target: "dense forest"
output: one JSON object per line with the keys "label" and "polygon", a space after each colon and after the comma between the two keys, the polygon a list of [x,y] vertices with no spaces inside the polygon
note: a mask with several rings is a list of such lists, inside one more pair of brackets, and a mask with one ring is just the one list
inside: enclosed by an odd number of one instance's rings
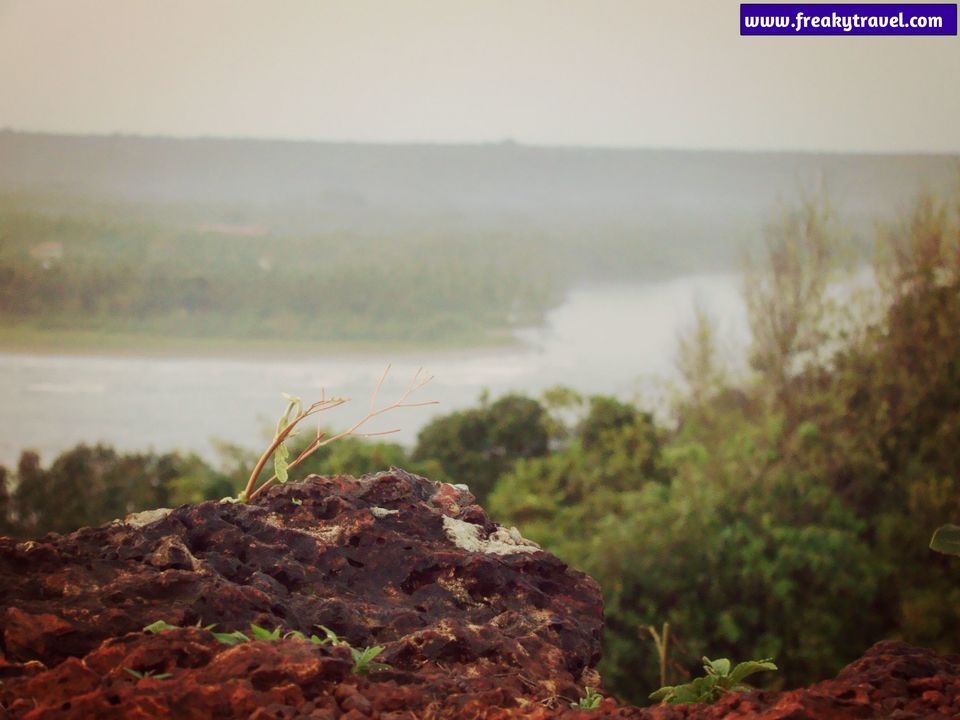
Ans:
{"label": "dense forest", "polygon": [[[828,677],[878,639],[896,637],[941,650],[956,651],[960,628],[960,561],[928,551],[929,536],[937,526],[960,517],[960,196],[943,201],[925,197],[897,221],[879,225],[875,236],[872,287],[840,298],[835,291],[848,266],[843,230],[826,204],[814,199],[773,218],[745,270],[745,296],[752,333],[747,374],[733,372],[722,361],[714,318],[701,310],[678,345],[677,365],[683,380],[669,422],[620,397],[583,397],[569,388],[554,388],[540,397],[509,395],[439,417],[423,429],[414,448],[351,438],[323,449],[296,471],[359,474],[398,464],[438,481],[465,482],[498,522],[517,525],[524,534],[597,579],[604,591],[607,623],[602,673],[610,690],[637,702],[659,685],[658,658],[645,626],[670,622],[669,682],[696,668],[700,657],[776,657],[779,681],[792,686]],[[108,447],[79,446],[43,467],[35,453],[23,452],[18,467],[0,470],[0,530],[26,538],[102,522],[134,510],[223,497],[238,492],[258,453],[224,446],[219,468],[184,453],[121,454]],[[144,252],[146,242],[122,245],[126,252]]]}
{"label": "dense forest", "polygon": [[164,225],[105,212],[69,215],[21,209],[15,199],[0,199],[0,316],[3,328],[28,327],[52,331],[79,330],[146,335],[336,341],[481,342],[518,325],[539,323],[560,295],[550,268],[536,265],[529,248],[496,236],[482,242],[425,235],[375,240],[342,232],[320,236],[274,237],[232,226]]}

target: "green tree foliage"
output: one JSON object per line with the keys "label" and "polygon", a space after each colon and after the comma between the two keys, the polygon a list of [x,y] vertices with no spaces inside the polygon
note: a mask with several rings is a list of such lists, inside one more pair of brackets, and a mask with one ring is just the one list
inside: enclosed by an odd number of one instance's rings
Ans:
{"label": "green tree foliage", "polygon": [[955,640],[960,632],[960,590],[949,569],[957,563],[927,550],[930,530],[960,516],[960,382],[960,222],[955,209],[930,198],[922,198],[905,218],[879,232],[876,275],[880,286],[880,313],[863,327],[834,357],[830,368],[807,372],[812,390],[799,398],[797,419],[816,429],[816,438],[798,460],[829,483],[832,490],[870,526],[864,534],[879,557],[896,569],[896,582],[887,587],[879,608],[893,628],[908,640],[943,650],[956,650]]}
{"label": "green tree foliage", "polygon": [[[10,479],[14,488],[5,506],[0,502],[0,523],[5,523],[6,532],[21,536],[33,537],[49,532],[65,533],[84,526],[95,526],[135,511],[219,498],[234,491],[234,481],[210,467],[195,455],[175,453],[120,453],[105,445],[79,445],[58,456],[47,469],[43,467],[37,454],[29,451],[22,452],[16,471]],[[0,469],[0,476],[8,472]]]}
{"label": "green tree foliage", "polygon": [[824,320],[830,305],[827,290],[835,276],[837,259],[841,245],[833,214],[823,199],[808,198],[796,209],[785,211],[770,222],[766,230],[764,251],[758,259],[746,257],[744,292],[752,338],[749,361],[781,404],[788,404],[792,395],[787,383],[800,364],[817,360],[824,341]]}
{"label": "green tree foliage", "polygon": [[470,238],[416,234],[399,237],[354,237],[337,232],[237,237],[205,230],[203,224],[188,224],[192,208],[170,208],[171,219],[163,223],[146,219],[133,208],[83,208],[25,209],[19,199],[0,196],[0,316],[3,327],[216,338],[297,338],[302,340],[360,342],[476,343],[478,338],[496,339],[515,326],[539,322],[545,312],[561,298],[557,283],[542,251],[534,254],[503,237]]}
{"label": "green tree foliage", "polygon": [[[434,460],[419,461],[411,459],[410,454],[401,444],[386,442],[374,442],[355,437],[345,437],[332,444],[320,448],[297,468],[297,476],[302,477],[312,473],[327,475],[347,474],[358,477],[365,474],[380,472],[394,465],[435,480],[441,474],[438,463]],[[307,440],[295,440],[291,444],[293,456],[298,455]]]}
{"label": "green tree foliage", "polygon": [[6,467],[0,466],[0,535],[10,535],[15,532],[16,528],[12,520],[13,512],[12,501],[9,489],[9,473]]}
{"label": "green tree foliage", "polygon": [[828,284],[838,246],[827,211],[810,202],[771,226],[764,265],[752,267],[747,286],[755,377],[734,384],[718,372],[709,320],[702,316],[681,350],[681,371],[690,393],[679,401],[675,427],[647,428],[614,400],[595,401],[566,444],[547,457],[518,462],[496,485],[489,502],[494,518],[518,524],[524,533],[597,579],[603,587],[607,620],[603,668],[608,687],[637,701],[658,684],[655,648],[642,640],[642,626],[669,622],[674,631],[675,681],[703,655],[778,657],[788,686],[828,677],[878,639],[895,636],[950,652],[958,650],[960,599],[956,560],[928,550],[930,530],[960,516],[960,326],[960,220],[949,206],[923,198],[905,220],[878,233],[878,288],[870,304],[837,307]]}
{"label": "green tree foliage", "polygon": [[[236,495],[245,484],[257,460],[256,453],[233,445],[216,443],[219,459],[216,467],[193,453],[121,453],[106,445],[79,445],[62,453],[45,469],[36,452],[24,451],[14,473],[0,465],[0,534],[34,538],[48,532],[66,533],[84,526],[94,526],[142,510],[213,500]],[[304,477],[311,473],[360,475],[399,466],[429,477],[442,474],[436,461],[413,462],[403,447],[395,443],[373,442],[348,436],[320,449],[297,468],[296,477]],[[290,447],[297,454],[310,438],[298,438]]]}
{"label": "green tree foliage", "polygon": [[[659,683],[655,648],[640,641],[643,625],[666,620],[679,631],[684,659],[689,663],[709,651],[790,657],[791,682],[824,675],[868,645],[877,626],[862,617],[862,607],[869,604],[886,570],[859,538],[863,525],[820,482],[790,473],[774,449],[782,438],[782,422],[759,427],[743,419],[729,418],[727,439],[717,446],[705,446],[691,433],[678,435],[664,448],[663,432],[638,410],[629,415],[610,398],[596,399],[589,417],[603,422],[582,422],[572,443],[548,457],[520,462],[497,485],[488,505],[495,518],[518,524],[524,533],[599,580],[604,593],[607,622],[603,666],[604,680],[619,692],[638,701]],[[615,417],[622,425],[607,425]]]}
{"label": "green tree foliage", "polygon": [[439,465],[442,476],[433,478],[456,483],[466,483],[480,502],[484,503],[494,483],[520,459],[540,457],[548,453],[550,441],[548,415],[543,406],[535,400],[519,395],[507,395],[488,405],[453,413],[434,419],[420,431],[412,459],[421,462],[434,459]]}
{"label": "green tree foliage", "polygon": [[694,308],[694,323],[679,335],[675,364],[685,385],[686,395],[680,399],[680,404],[691,404],[701,415],[706,408],[708,400],[720,390],[728,380],[728,372],[721,357],[714,319],[709,312],[701,303],[697,302]]}

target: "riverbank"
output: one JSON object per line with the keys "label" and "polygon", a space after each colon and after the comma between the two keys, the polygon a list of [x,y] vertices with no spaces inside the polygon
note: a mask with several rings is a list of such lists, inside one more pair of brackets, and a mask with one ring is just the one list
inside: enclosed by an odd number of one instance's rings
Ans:
{"label": "riverbank", "polygon": [[506,330],[450,336],[441,339],[427,340],[380,339],[362,340],[335,339],[327,341],[293,339],[219,337],[215,336],[165,336],[156,334],[75,329],[47,329],[24,325],[0,323],[0,353],[85,356],[214,358],[221,357],[253,359],[277,358],[304,359],[328,355],[460,351],[517,347],[521,343],[511,332]]}

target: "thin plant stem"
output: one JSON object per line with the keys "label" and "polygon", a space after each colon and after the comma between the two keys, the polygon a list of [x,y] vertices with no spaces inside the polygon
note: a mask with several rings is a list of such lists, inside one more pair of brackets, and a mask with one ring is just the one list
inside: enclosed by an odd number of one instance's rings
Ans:
{"label": "thin plant stem", "polygon": [[[385,431],[359,433],[359,430],[371,420],[395,409],[419,407],[437,404],[436,401],[409,402],[409,398],[416,392],[430,382],[432,376],[424,375],[422,367],[418,370],[410,384],[396,401],[381,408],[376,409],[376,400],[390,370],[389,364],[373,391],[369,412],[347,429],[329,437],[318,431],[317,437],[287,466],[288,470],[295,468],[317,450],[338,440],[348,437],[374,437],[398,432],[398,428]],[[280,431],[260,458],[241,497],[249,501],[253,500],[278,479],[275,473],[257,488],[256,481],[271,456],[289,435],[297,424],[310,415],[341,405],[348,401],[342,397],[329,400],[321,400],[299,413]]]}
{"label": "thin plant stem", "polygon": [[660,633],[651,625],[644,625],[643,628],[649,633],[655,644],[658,655],[659,663],[660,683],[661,687],[665,687],[667,683],[666,677],[667,673],[667,664],[669,644],[670,624],[664,621]]}

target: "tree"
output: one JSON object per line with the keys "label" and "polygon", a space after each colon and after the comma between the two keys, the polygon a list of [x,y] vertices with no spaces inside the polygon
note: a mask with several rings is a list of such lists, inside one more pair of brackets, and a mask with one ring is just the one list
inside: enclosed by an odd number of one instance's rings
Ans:
{"label": "tree", "polygon": [[727,372],[719,353],[715,320],[701,302],[697,301],[694,307],[694,316],[692,325],[679,335],[675,363],[682,379],[686,386],[686,400],[695,410],[702,411],[707,405],[707,401],[726,384]]}
{"label": "tree", "polygon": [[0,465],[0,535],[13,535],[16,531],[16,527],[13,516],[12,498],[11,498],[8,486],[9,473],[6,467]]}
{"label": "tree", "polygon": [[439,463],[445,480],[466,484],[483,505],[496,480],[509,470],[517,460],[544,456],[550,449],[550,419],[542,405],[537,400],[511,393],[483,407],[456,412],[434,419],[420,431],[412,459],[416,461],[434,460]]}
{"label": "tree", "polygon": [[816,362],[825,338],[824,321],[829,308],[828,287],[835,273],[840,239],[836,230],[833,214],[825,201],[807,198],[796,210],[785,211],[766,227],[763,255],[758,259],[747,255],[744,265],[744,294],[751,333],[750,362],[783,408],[790,408],[790,381],[803,361]]}

